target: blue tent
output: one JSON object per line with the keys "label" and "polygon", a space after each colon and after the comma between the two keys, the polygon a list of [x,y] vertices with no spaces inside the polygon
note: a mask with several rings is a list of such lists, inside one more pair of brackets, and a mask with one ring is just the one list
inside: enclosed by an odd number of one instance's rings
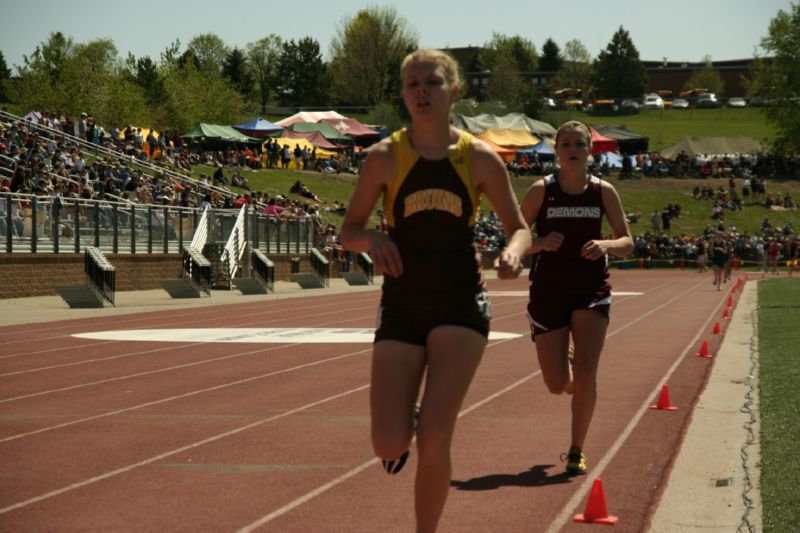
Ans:
{"label": "blue tent", "polygon": [[284,128],[262,118],[255,118],[242,124],[234,125],[232,127],[250,137],[263,138],[274,132],[283,130]]}
{"label": "blue tent", "polygon": [[538,153],[540,160],[549,160],[555,158],[555,154],[554,150],[546,140],[544,139],[535,145],[525,148],[521,149],[517,151],[517,156],[523,153],[529,154],[529,158],[534,152]]}

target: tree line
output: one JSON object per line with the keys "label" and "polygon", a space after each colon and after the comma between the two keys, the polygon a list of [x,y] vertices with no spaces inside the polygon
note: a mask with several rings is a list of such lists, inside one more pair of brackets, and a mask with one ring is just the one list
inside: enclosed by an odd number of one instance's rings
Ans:
{"label": "tree line", "polygon": [[[404,118],[398,96],[400,92],[399,65],[405,55],[419,46],[417,33],[393,7],[369,7],[343,18],[330,45],[330,61],[324,62],[319,42],[311,36],[288,41],[273,33],[242,48],[230,47],[213,32],[193,37],[184,49],[178,39],[166,47],[157,60],[147,56],[121,58],[112,39],[98,39],[80,44],[56,30],[24,60],[13,77],[0,51],[0,102],[20,113],[38,109],[74,115],[88,111],[102,124],[119,126],[139,124],[161,130],[186,131],[200,122],[231,124],[268,112],[271,107],[301,108],[358,107],[371,109],[368,121],[396,128]],[[569,87],[604,98],[640,98],[647,88],[645,69],[629,33],[621,26],[595,59],[578,39],[569,40],[562,49],[549,37],[539,50],[529,38],[496,34],[481,48],[471,69],[492,72],[482,98],[502,102],[505,111],[519,111],[539,119],[542,115],[542,97],[556,89]],[[800,42],[800,7],[794,4],[790,12],[778,11],[760,45],[770,56],[770,61],[756,61],[752,79],[746,81],[750,92],[784,105],[767,108],[767,116],[781,132],[773,144],[783,152],[797,153],[800,123],[797,112],[800,64],[792,43]],[[707,67],[697,70],[686,85],[723,92],[722,79],[706,56]],[[549,87],[536,87],[526,82],[522,72],[551,72]]]}

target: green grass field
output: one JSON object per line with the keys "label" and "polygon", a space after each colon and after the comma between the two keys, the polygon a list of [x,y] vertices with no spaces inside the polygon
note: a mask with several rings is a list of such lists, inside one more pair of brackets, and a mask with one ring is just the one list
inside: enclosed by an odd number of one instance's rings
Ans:
{"label": "green grass field", "polygon": [[[641,221],[631,225],[632,234],[641,234],[650,229],[649,214],[655,210],[661,211],[668,203],[679,204],[682,208],[681,219],[672,221],[672,235],[699,235],[707,225],[715,221],[710,218],[712,203],[708,200],[694,200],[690,194],[695,185],[708,185],[715,189],[720,186],[727,188],[727,179],[696,179],[650,178],[620,181],[612,176],[609,180],[619,191],[626,212],[643,214]],[[357,176],[350,174],[323,174],[312,172],[262,170],[244,173],[254,190],[265,191],[271,195],[286,194],[297,179],[330,204],[335,200],[346,205],[354,189]],[[735,225],[740,232],[746,231],[752,233],[760,230],[762,220],[767,216],[773,225],[781,227],[788,221],[794,221],[795,229],[799,229],[796,222],[799,216],[797,211],[771,211],[762,206],[753,205],[736,212],[726,212],[725,225]],[[790,193],[795,200],[800,200],[800,181],[769,181],[768,192],[776,193]],[[512,179],[512,184],[520,201],[528,187],[539,177],[521,177]],[[324,222],[339,225],[343,217],[323,211]],[[194,169],[194,177],[198,177],[201,172],[211,174],[213,169],[201,166]],[[297,195],[287,194],[289,198],[303,199]],[[489,209],[488,204],[484,202],[484,208]]]}
{"label": "green grass field", "polygon": [[637,114],[613,116],[598,116],[576,111],[551,111],[544,116],[545,120],[555,126],[569,119],[573,119],[596,125],[607,124],[623,124],[630,130],[650,138],[649,151],[658,151],[676,142],[684,136],[733,137],[745,136],[755,138],[763,142],[774,135],[774,128],[766,122],[761,108],[731,108],[721,107],[714,109],[666,109],[662,110],[644,109]]}
{"label": "green grass field", "polygon": [[800,322],[800,280],[786,278],[759,284],[758,328],[761,437],[761,491],[763,503],[762,511],[764,532],[797,531],[800,520],[800,501],[797,483],[800,478],[800,464],[797,460],[797,444],[800,439],[800,388],[796,385],[800,379],[800,336],[796,327]]}

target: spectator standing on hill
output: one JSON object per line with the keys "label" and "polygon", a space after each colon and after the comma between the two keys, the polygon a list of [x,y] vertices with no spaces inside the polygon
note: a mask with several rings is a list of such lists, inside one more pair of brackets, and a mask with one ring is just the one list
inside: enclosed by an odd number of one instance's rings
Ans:
{"label": "spectator standing on hill", "polygon": [[654,210],[651,214],[650,218],[653,229],[653,231],[657,234],[661,231],[661,215],[658,211]]}
{"label": "spectator standing on hill", "polygon": [[[606,335],[611,301],[611,287],[608,281],[608,254],[623,258],[632,252],[634,246],[619,196],[611,184],[587,172],[586,162],[591,150],[591,133],[586,125],[577,121],[568,121],[557,130],[555,149],[560,168],[557,172],[533,184],[524,197],[521,209],[526,221],[534,226],[537,236],[531,249],[535,259],[530,271],[531,284],[528,311],[538,359],[545,384],[552,394],[572,393],[571,442],[566,457],[566,472],[571,475],[584,474],[587,468],[584,446],[597,399],[597,370]],[[604,239],[602,233],[602,218],[604,213],[613,233],[612,237]],[[574,343],[574,356],[570,359],[570,335]]]}
{"label": "spectator standing on hill", "polygon": [[[476,249],[472,242],[480,195],[484,193],[502,219],[510,243],[499,254],[495,263],[500,279],[516,278],[522,270],[521,260],[531,245],[530,232],[521,215],[503,162],[489,146],[449,124],[449,113],[460,92],[459,68],[453,57],[437,50],[418,50],[406,56],[401,66],[402,97],[412,123],[372,147],[362,169],[339,236],[346,250],[369,253],[376,266],[385,274],[373,352],[370,397],[373,447],[388,473],[396,473],[404,466],[414,431],[415,404],[424,380],[417,430],[417,474],[415,484],[416,531],[435,531],[449,491],[452,470],[450,448],[458,413],[487,343],[491,310]],[[381,194],[389,228],[388,234],[366,225]]]}

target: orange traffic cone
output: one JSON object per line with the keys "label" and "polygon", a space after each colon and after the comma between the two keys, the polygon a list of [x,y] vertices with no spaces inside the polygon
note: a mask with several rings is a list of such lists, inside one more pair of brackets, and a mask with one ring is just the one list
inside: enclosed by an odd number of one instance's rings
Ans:
{"label": "orange traffic cone", "polygon": [[665,383],[662,388],[656,405],[651,405],[649,408],[653,410],[666,410],[673,411],[679,409],[676,407],[671,405],[668,386]]}
{"label": "orange traffic cone", "polygon": [[728,308],[732,307],[733,303],[733,299],[732,295],[729,295],[727,302],[727,306]]}
{"label": "orange traffic cone", "polygon": [[618,516],[609,516],[608,514],[606,501],[603,488],[602,480],[598,477],[593,484],[587,504],[584,513],[574,515],[573,522],[584,523],[596,523],[608,525],[614,525],[618,520]]}
{"label": "orange traffic cone", "polygon": [[716,322],[711,333],[717,335],[721,334],[721,330],[720,327],[719,322]]}
{"label": "orange traffic cone", "polygon": [[696,355],[699,357],[711,358],[712,357],[710,353],[709,354],[708,343],[707,341],[703,341],[700,350]]}
{"label": "orange traffic cone", "polygon": [[729,313],[728,308],[725,308],[725,309],[722,316],[723,319],[730,319],[730,317]]}

